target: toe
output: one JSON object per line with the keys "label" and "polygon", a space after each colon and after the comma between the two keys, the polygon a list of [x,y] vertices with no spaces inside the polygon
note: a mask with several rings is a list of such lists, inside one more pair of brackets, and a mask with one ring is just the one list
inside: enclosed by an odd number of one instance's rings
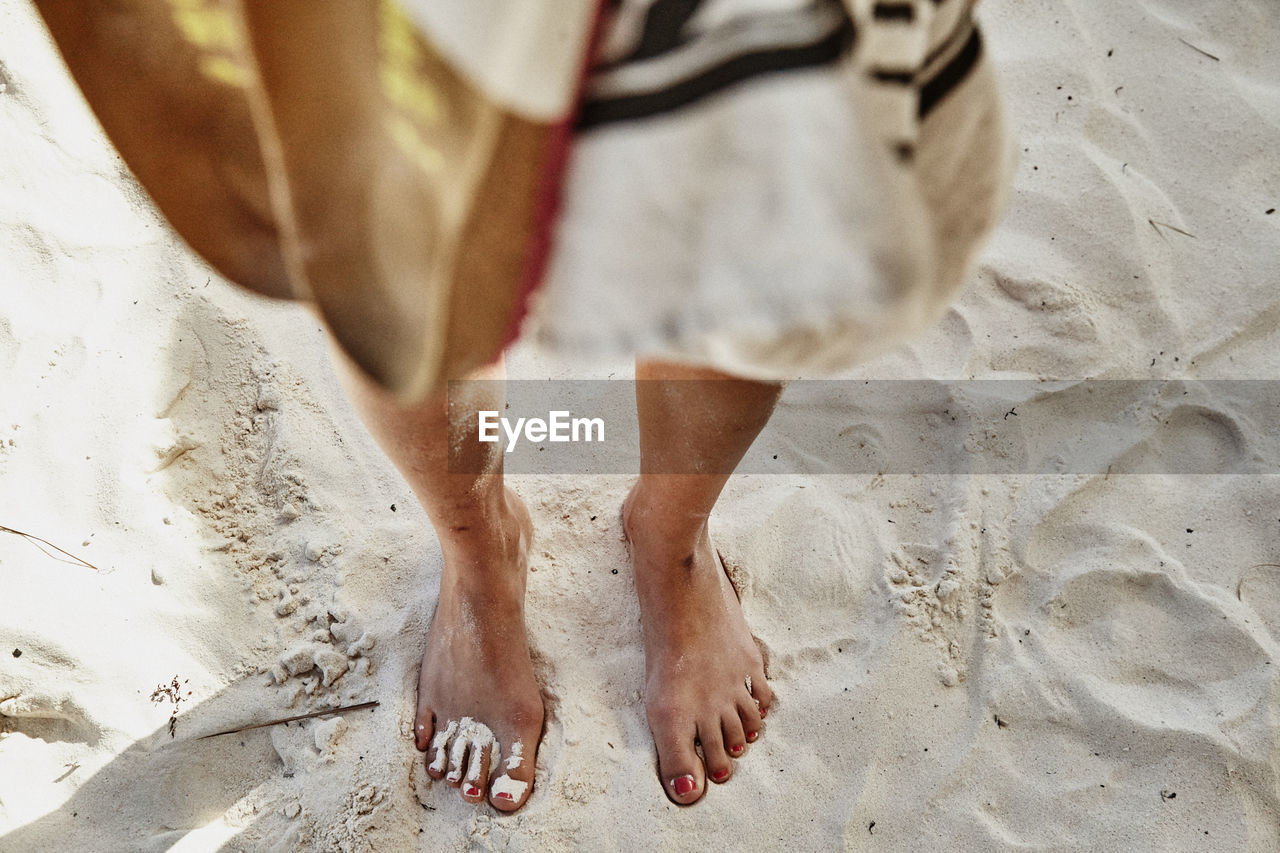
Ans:
{"label": "toe", "polygon": [[449,721],[445,728],[434,730],[428,747],[426,759],[428,775],[432,778],[438,780],[443,778],[448,767],[451,743],[457,731],[458,725],[457,721]]}
{"label": "toe", "polygon": [[753,680],[753,686],[752,695],[756,702],[758,702],[762,717],[765,717],[772,704],[774,695],[762,672],[758,677]]}
{"label": "toe", "polygon": [[754,743],[763,732],[764,726],[763,720],[760,710],[755,707],[754,701],[739,703],[737,711],[745,734],[745,739],[748,744]]}
{"label": "toe", "polygon": [[696,727],[692,722],[680,722],[664,719],[658,714],[657,724],[652,726],[655,744],[659,755],[659,773],[664,790],[669,799],[678,804],[685,805],[695,803],[705,791],[703,764],[695,751]]}
{"label": "toe", "polygon": [[723,739],[725,750],[731,759],[741,758],[745,753],[747,744],[745,732],[741,719],[737,713],[731,713],[725,715],[721,722]]}
{"label": "toe", "polygon": [[470,740],[460,730],[453,738],[449,749],[447,771],[445,775],[445,781],[456,787],[460,786],[467,767],[467,762],[470,756]]}
{"label": "toe", "polygon": [[464,800],[474,803],[482,802],[485,798],[485,790],[496,745],[492,738],[486,740],[472,739],[468,748],[469,755],[464,776],[461,785],[461,793]]}
{"label": "toe", "polygon": [[517,778],[515,772],[505,772],[493,779],[490,785],[489,803],[496,809],[505,812],[511,812],[520,809],[528,799],[532,790],[532,779]]}
{"label": "toe", "polygon": [[494,777],[490,785],[490,804],[499,811],[510,812],[521,808],[530,796],[536,764],[536,755],[526,755],[523,740],[515,740],[497,762],[499,756],[495,751]]}
{"label": "toe", "polygon": [[713,782],[722,783],[728,780],[732,772],[732,762],[727,752],[722,732],[722,723],[720,719],[714,718],[698,726],[698,739],[701,744],[706,775]]}
{"label": "toe", "polygon": [[429,748],[434,727],[434,715],[430,708],[420,705],[414,724],[414,738],[415,746],[419,751],[426,752]]}

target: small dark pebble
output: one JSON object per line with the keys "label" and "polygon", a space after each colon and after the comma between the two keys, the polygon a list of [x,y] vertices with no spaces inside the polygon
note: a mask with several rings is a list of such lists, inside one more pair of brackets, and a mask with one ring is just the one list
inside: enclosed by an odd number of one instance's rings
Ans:
{"label": "small dark pebble", "polygon": [[595,521],[597,518],[597,516],[596,515],[592,515],[590,518],[591,521]]}
{"label": "small dark pebble", "polygon": [[868,833],[872,833],[876,823],[874,820],[869,823],[868,828]]}
{"label": "small dark pebble", "polygon": [[612,575],[617,575],[619,572],[619,570],[615,568],[611,570]]}
{"label": "small dark pebble", "polygon": [[778,455],[775,454],[771,457],[775,460],[779,459],[778,458]]}
{"label": "small dark pebble", "polygon": [[1271,208],[1266,211],[1266,215],[1271,215],[1275,213],[1276,212],[1276,208]]}
{"label": "small dark pebble", "polygon": [[1187,527],[1186,532],[1189,533],[1189,534],[1194,532],[1193,529]]}
{"label": "small dark pebble", "polygon": [[397,505],[393,504],[389,507],[392,512],[396,512],[397,510],[396,506]]}
{"label": "small dark pebble", "polygon": [[20,658],[23,652],[19,649],[15,648],[12,653],[13,658]]}

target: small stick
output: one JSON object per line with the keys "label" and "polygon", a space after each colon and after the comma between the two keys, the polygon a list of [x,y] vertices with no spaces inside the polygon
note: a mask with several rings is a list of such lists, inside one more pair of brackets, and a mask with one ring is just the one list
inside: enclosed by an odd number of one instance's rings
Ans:
{"label": "small stick", "polygon": [[1180,42],[1214,61],[1221,61],[1220,58],[1179,37]]}
{"label": "small stick", "polygon": [[101,571],[96,566],[40,537],[1,525],[0,532],[9,533],[26,539],[45,554],[53,559],[63,562],[69,562],[45,550],[41,545],[48,546],[78,564],[96,571]]}
{"label": "small stick", "polygon": [[1158,234],[1162,232],[1158,231],[1160,227],[1166,228],[1193,239],[1197,239],[1195,235],[1182,229],[1167,223],[1156,221],[1149,218],[1147,222],[1156,230]]}
{"label": "small stick", "polygon": [[196,739],[204,739],[287,723],[306,719],[371,708],[378,706],[379,701],[371,701],[358,704],[330,709],[326,709],[266,722],[251,724],[202,736]]}

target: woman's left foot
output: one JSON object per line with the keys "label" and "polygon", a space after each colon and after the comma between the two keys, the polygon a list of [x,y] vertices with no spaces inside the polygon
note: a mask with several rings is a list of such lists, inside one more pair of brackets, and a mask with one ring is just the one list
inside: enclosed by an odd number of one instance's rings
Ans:
{"label": "woman's left foot", "polygon": [[645,697],[647,717],[658,750],[660,779],[668,798],[680,805],[694,804],[705,793],[707,780],[722,784],[732,776],[734,763],[763,732],[763,722],[773,697],[765,677],[762,657],[747,625],[736,594],[709,539],[705,522],[699,525],[692,541],[673,541],[666,532],[690,526],[686,523],[665,524],[661,502],[647,500],[639,483],[624,502],[623,524],[631,554],[642,617],[646,662]]}

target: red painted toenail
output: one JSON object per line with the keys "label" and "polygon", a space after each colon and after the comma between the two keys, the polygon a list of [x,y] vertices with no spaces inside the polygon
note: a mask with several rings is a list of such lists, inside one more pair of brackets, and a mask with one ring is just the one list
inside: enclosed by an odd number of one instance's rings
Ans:
{"label": "red painted toenail", "polygon": [[765,709],[761,708],[759,712],[762,719],[766,718],[767,714],[767,712]]}
{"label": "red painted toenail", "polygon": [[713,773],[713,779],[718,782],[721,782],[728,778],[729,774],[727,770],[722,769],[717,771]]}
{"label": "red painted toenail", "polygon": [[749,732],[746,736],[747,742],[754,742],[758,737],[758,732]]}
{"label": "red painted toenail", "polygon": [[481,792],[479,788],[473,785],[470,785],[465,788],[464,792],[466,796],[471,797],[476,797],[480,796]]}
{"label": "red painted toenail", "polygon": [[686,775],[676,778],[672,782],[673,788],[677,796],[684,796],[694,791],[696,787],[696,783],[693,775]]}
{"label": "red painted toenail", "polygon": [[731,747],[730,750],[731,754],[738,755],[742,753],[746,746],[739,744]]}
{"label": "red painted toenail", "polygon": [[495,798],[514,801],[514,796],[509,792],[502,791],[495,794]]}

